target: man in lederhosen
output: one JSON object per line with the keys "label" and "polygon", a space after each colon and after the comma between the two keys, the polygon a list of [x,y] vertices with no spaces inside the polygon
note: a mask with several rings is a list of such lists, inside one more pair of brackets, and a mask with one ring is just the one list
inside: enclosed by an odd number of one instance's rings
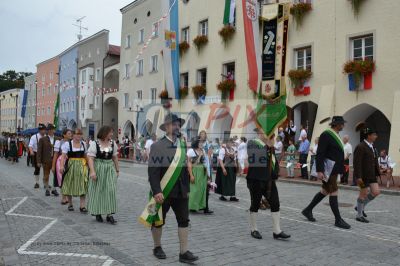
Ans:
{"label": "man in lederhosen", "polygon": [[39,132],[38,133],[31,136],[29,144],[29,152],[32,159],[33,166],[35,167],[34,173],[35,183],[34,188],[39,188],[39,183],[40,167],[38,167],[37,162],[37,153],[39,140],[45,135],[46,131],[46,126],[43,124],[39,124],[38,128]]}
{"label": "man in lederhosen", "polygon": [[247,186],[250,192],[251,199],[250,214],[250,218],[251,236],[257,239],[262,239],[262,235],[258,232],[256,222],[256,215],[260,207],[260,203],[263,195],[267,199],[270,205],[273,227],[273,239],[285,239],[290,238],[290,235],[285,234],[280,228],[280,210],[279,195],[275,180],[277,180],[279,171],[279,163],[275,156],[274,149],[273,137],[269,139],[261,129],[257,128],[253,131],[257,132],[258,138],[249,141],[247,145],[248,159],[248,173],[246,177],[247,181]]}
{"label": "man in lederhosen", "polygon": [[344,229],[351,229],[350,225],[343,220],[340,214],[338,203],[338,177],[344,173],[344,146],[340,136],[339,137],[339,132],[343,130],[345,122],[342,116],[334,116],[330,124],[330,128],[326,130],[320,135],[316,158],[316,170],[318,178],[322,180],[322,190],[316,194],[311,202],[302,212],[302,213],[309,221],[314,222],[316,221],[312,213],[313,208],[329,194],[329,201],[331,209],[335,217],[335,226]]}
{"label": "man in lederhosen", "polygon": [[[167,133],[165,136],[157,142],[152,145],[149,157],[148,168],[148,173],[151,190],[155,203],[161,204],[162,214],[162,220],[158,220],[158,223],[148,216],[154,216],[150,202],[147,208],[150,214],[144,217],[142,213],[141,222],[151,221],[152,228],[151,230],[154,243],[153,253],[156,258],[165,260],[166,256],[161,246],[161,241],[162,227],[165,222],[166,215],[170,208],[174,211],[178,225],[178,234],[180,245],[179,261],[185,263],[192,263],[199,259],[187,249],[188,241],[189,211],[188,204],[188,195],[190,187],[189,182],[189,174],[186,163],[186,145],[180,138],[180,130],[185,121],[174,114],[170,113],[164,117],[164,122],[159,128]],[[172,187],[169,193],[167,187]],[[168,184],[163,186],[161,182]],[[173,180],[175,175],[176,181]]]}
{"label": "man in lederhosen", "polygon": [[[47,135],[40,138],[38,145],[36,158],[36,162],[38,167],[43,167],[43,182],[46,190],[45,195],[50,196],[49,178],[52,167],[53,158],[54,150],[54,145],[56,140],[54,134],[55,126],[51,124],[48,124],[47,129]],[[59,195],[55,187],[54,187],[51,193],[55,196]]]}
{"label": "man in lederhosen", "polygon": [[356,220],[365,223],[370,223],[366,218],[367,216],[364,211],[365,207],[368,203],[376,198],[380,193],[379,184],[378,186],[377,177],[380,176],[380,172],[378,160],[378,155],[377,151],[373,145],[377,138],[378,137],[376,131],[368,127],[363,130],[364,135],[364,139],[356,148],[354,152],[353,168],[354,168],[353,178],[356,179],[357,185],[359,186],[360,190],[359,196],[357,200],[356,207],[357,215]]}

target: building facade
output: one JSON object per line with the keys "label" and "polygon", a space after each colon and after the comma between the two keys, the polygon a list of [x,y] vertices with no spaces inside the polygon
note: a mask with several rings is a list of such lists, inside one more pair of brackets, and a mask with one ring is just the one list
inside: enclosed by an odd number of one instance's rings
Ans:
{"label": "building facade", "polygon": [[119,82],[120,87],[119,94],[119,137],[126,136],[132,138],[139,134],[148,135],[156,131],[156,125],[158,120],[158,116],[155,112],[159,107],[159,102],[158,95],[163,88],[164,81],[161,51],[164,43],[164,37],[160,27],[160,19],[162,18],[161,9],[161,1],[155,0],[138,0],[124,7],[120,10],[122,14],[121,49],[120,75]]}
{"label": "building facade", "polygon": [[73,130],[77,127],[78,115],[77,109],[78,105],[77,103],[78,97],[78,47],[79,43],[76,43],[63,52],[59,55],[60,61],[60,72],[59,77],[60,83],[60,94],[59,117],[59,129],[68,128]]}
{"label": "building facade", "polygon": [[102,123],[102,107],[101,96],[103,89],[103,71],[104,61],[109,48],[109,30],[103,30],[83,40],[79,43],[78,56],[78,94],[79,100],[78,111],[79,125],[83,130],[85,135],[94,138],[95,134],[98,130]]}
{"label": "building facade", "polygon": [[[305,16],[302,25],[296,29],[296,25],[292,21],[289,33],[289,45],[287,62],[288,70],[292,69],[307,68],[312,71],[312,77],[309,81],[310,91],[308,95],[295,95],[294,90],[289,90],[288,105],[292,110],[291,117],[297,125],[302,124],[310,129],[309,138],[316,138],[328,125],[328,118],[334,115],[343,115],[347,122],[344,130],[340,135],[349,135],[353,147],[359,143],[361,138],[359,129],[365,124],[376,129],[378,133],[378,138],[376,144],[378,150],[384,149],[388,150],[391,157],[395,162],[400,162],[400,141],[396,134],[400,129],[400,91],[399,86],[400,78],[396,70],[400,66],[396,59],[400,57],[400,52],[397,48],[397,41],[400,37],[397,33],[396,21],[398,20],[397,11],[400,7],[400,2],[395,0],[385,1],[367,1],[362,5],[358,16],[354,15],[350,1],[343,0],[333,1],[314,0],[312,4],[312,11]],[[361,60],[370,59],[376,63],[376,71],[369,77],[371,82],[368,87],[362,81],[357,91],[349,90],[349,76],[343,73],[345,63],[351,60]],[[399,167],[395,167],[395,173],[400,174]],[[329,34],[320,34],[322,29]],[[394,22],[387,25],[386,21]]]}
{"label": "building facade", "polygon": [[37,116],[36,122],[45,124],[54,122],[54,114],[55,102],[58,94],[59,88],[59,80],[58,76],[59,72],[59,57],[57,56],[37,64],[37,70],[36,74],[37,84],[36,88],[37,92],[36,96]]}
{"label": "building facade", "polygon": [[35,128],[36,126],[36,91],[37,93],[36,86],[36,74],[32,74],[32,75],[25,77],[24,82],[25,80],[25,88],[24,88],[27,93],[27,99],[25,108],[26,108],[24,117],[23,118],[23,126],[22,126],[24,130],[29,129]]}
{"label": "building facade", "polygon": [[1,110],[0,119],[1,124],[0,127],[2,132],[17,133],[18,123],[17,125],[18,116],[17,112],[20,92],[21,89],[11,89],[0,93],[0,112]]}

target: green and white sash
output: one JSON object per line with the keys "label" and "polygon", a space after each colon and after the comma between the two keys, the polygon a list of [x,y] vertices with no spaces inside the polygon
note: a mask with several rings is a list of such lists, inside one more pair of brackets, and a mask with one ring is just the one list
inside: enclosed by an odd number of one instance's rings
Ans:
{"label": "green and white sash", "polygon": [[[261,140],[257,138],[255,139],[254,140],[255,144],[256,143],[259,148],[264,148],[266,144]],[[276,158],[273,153],[272,155],[271,153],[272,162],[272,166],[271,168],[275,170],[276,164]]]}
{"label": "green and white sash", "polygon": [[[162,178],[160,182],[161,189],[165,200],[169,195],[178,179],[183,169],[186,156],[186,147],[185,142],[178,139],[178,143],[177,147],[176,152],[172,161],[166,172]],[[149,201],[144,210],[139,218],[139,222],[140,222],[147,227],[151,227],[152,225],[159,226],[163,224],[162,205],[156,202],[153,196],[152,192],[150,192]]]}
{"label": "green and white sash", "polygon": [[330,128],[326,129],[325,132],[331,136],[339,146],[344,153],[344,144],[341,138],[340,139],[340,135],[337,132]]}

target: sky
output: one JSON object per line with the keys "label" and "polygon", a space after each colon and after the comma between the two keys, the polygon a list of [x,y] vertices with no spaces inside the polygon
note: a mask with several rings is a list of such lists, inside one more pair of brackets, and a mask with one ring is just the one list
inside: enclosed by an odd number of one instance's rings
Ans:
{"label": "sky", "polygon": [[83,32],[84,38],[89,36],[103,29],[108,29],[110,32],[109,39],[111,44],[120,45],[122,15],[119,9],[134,1],[132,0],[0,0],[0,73],[10,69],[26,72],[36,72],[36,64],[46,60],[58,54],[76,42],[79,29],[71,24],[77,24],[75,20],[86,15],[86,17],[81,24],[89,29]]}

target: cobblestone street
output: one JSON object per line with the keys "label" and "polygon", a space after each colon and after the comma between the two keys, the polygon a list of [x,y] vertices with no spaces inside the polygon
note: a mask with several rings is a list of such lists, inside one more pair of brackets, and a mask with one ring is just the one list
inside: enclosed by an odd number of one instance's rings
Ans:
{"label": "cobblestone street", "polygon": [[[249,197],[244,178],[239,180],[237,187],[240,203],[227,203],[219,201],[217,195],[211,195],[210,204],[215,213],[212,217],[199,214],[191,215],[190,240],[190,250],[201,257],[197,265],[400,265],[400,229],[398,225],[400,209],[397,196],[382,195],[369,206],[367,211],[371,224],[361,224],[354,221],[355,214],[353,207],[357,194],[353,191],[341,191],[340,198],[341,205],[350,206],[341,208],[342,214],[353,228],[348,231],[338,229],[333,226],[333,216],[325,200],[315,211],[316,223],[310,223],[303,218],[300,212],[319,188],[312,186],[284,183],[278,183],[281,201],[282,229],[293,236],[289,241],[275,241],[272,237],[272,224],[269,211],[262,211],[258,218],[259,229],[263,236],[263,240],[256,240],[250,237],[247,215]],[[76,212],[69,212],[65,206],[61,206],[59,198],[45,197],[43,189],[33,190],[32,168],[27,168],[22,162],[14,166],[2,160],[0,164],[0,195],[1,199],[0,218],[0,264],[11,265],[153,265],[161,264],[152,255],[152,244],[150,232],[136,221],[145,204],[149,187],[147,183],[145,166],[121,163],[121,175],[118,181],[119,212],[115,216],[119,223],[115,226],[97,223],[93,217]],[[163,234],[163,245],[168,257],[162,264],[178,265],[178,249],[177,226],[172,213],[170,213]],[[78,200],[74,198],[74,204],[78,207]]]}

